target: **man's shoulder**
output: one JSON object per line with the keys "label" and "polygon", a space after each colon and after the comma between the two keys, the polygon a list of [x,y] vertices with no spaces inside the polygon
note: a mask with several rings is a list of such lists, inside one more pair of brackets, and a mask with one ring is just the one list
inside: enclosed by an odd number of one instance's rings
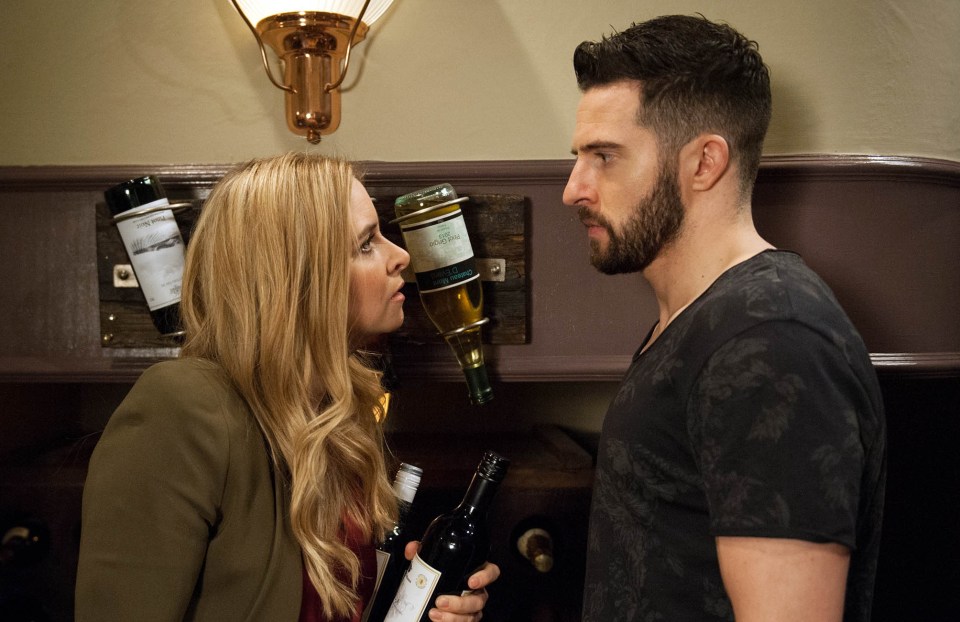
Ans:
{"label": "man's shoulder", "polygon": [[770,336],[802,335],[817,338],[828,348],[840,349],[848,360],[866,358],[866,351],[858,332],[836,299],[828,285],[794,253],[786,251],[765,251],[735,266],[722,275],[689,309],[677,327],[676,345],[688,354],[697,353],[704,359],[746,335],[759,334]]}
{"label": "man's shoulder", "polygon": [[700,306],[704,312],[716,316],[713,322],[718,323],[721,315],[731,321],[749,324],[771,321],[795,321],[803,323],[838,322],[849,323],[832,291],[825,281],[805,263],[799,255],[788,251],[765,251],[735,266],[722,275],[704,295]]}

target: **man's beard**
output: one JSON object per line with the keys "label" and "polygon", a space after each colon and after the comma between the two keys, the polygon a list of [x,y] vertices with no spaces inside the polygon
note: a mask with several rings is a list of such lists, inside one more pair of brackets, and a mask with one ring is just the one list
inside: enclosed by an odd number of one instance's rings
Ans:
{"label": "man's beard", "polygon": [[598,270],[609,275],[641,271],[653,261],[665,246],[675,240],[681,229],[684,215],[682,202],[679,192],[676,170],[671,167],[662,167],[655,184],[648,196],[640,199],[620,232],[616,231],[606,218],[582,206],[579,210],[580,219],[593,221],[607,231],[609,240],[606,252],[602,251],[598,240],[591,240],[590,263]]}

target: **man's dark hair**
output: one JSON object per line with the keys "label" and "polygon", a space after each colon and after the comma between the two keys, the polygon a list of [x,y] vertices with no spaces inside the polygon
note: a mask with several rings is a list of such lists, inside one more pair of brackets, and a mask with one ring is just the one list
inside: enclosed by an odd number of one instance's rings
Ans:
{"label": "man's dark hair", "polygon": [[665,16],[631,26],[624,31],[605,37],[600,42],[583,42],[576,48],[573,59],[578,85],[582,91],[624,80],[640,82],[640,113],[637,123],[654,131],[662,153],[676,154],[682,146],[703,132],[718,133],[729,142],[732,159],[738,163],[740,171],[740,191],[746,195],[752,188],[759,165],[764,139],[771,116],[771,95],[768,71],[759,53],[757,44],[727,25],[714,23],[701,16]]}

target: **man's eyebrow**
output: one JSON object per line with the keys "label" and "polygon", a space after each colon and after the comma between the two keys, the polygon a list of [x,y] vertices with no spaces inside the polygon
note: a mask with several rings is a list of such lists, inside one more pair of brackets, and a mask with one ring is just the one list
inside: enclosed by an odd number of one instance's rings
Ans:
{"label": "man's eyebrow", "polygon": [[602,150],[617,150],[623,147],[618,143],[607,141],[595,141],[581,146],[578,148],[571,148],[571,155],[577,155],[580,153],[587,153]]}

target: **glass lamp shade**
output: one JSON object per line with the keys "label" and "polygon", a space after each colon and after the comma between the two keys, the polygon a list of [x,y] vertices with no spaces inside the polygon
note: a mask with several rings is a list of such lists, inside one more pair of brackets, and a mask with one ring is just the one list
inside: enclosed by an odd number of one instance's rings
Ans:
{"label": "glass lamp shade", "polygon": [[[336,130],[340,121],[340,85],[346,72],[350,48],[363,40],[371,24],[388,9],[393,0],[369,0],[361,21],[357,21],[366,0],[232,0],[257,38],[267,74],[273,84],[284,91],[287,125],[291,132],[304,136],[311,143],[319,143],[322,136]],[[281,84],[272,75],[263,45],[268,44],[283,61],[285,80]]]}
{"label": "glass lamp shade", "polygon": [[[271,16],[286,13],[315,12],[337,14],[355,19],[359,15],[365,0],[237,0],[237,4],[251,23],[257,25],[264,19]],[[367,26],[372,25],[389,7],[394,0],[371,0],[362,20]]]}

